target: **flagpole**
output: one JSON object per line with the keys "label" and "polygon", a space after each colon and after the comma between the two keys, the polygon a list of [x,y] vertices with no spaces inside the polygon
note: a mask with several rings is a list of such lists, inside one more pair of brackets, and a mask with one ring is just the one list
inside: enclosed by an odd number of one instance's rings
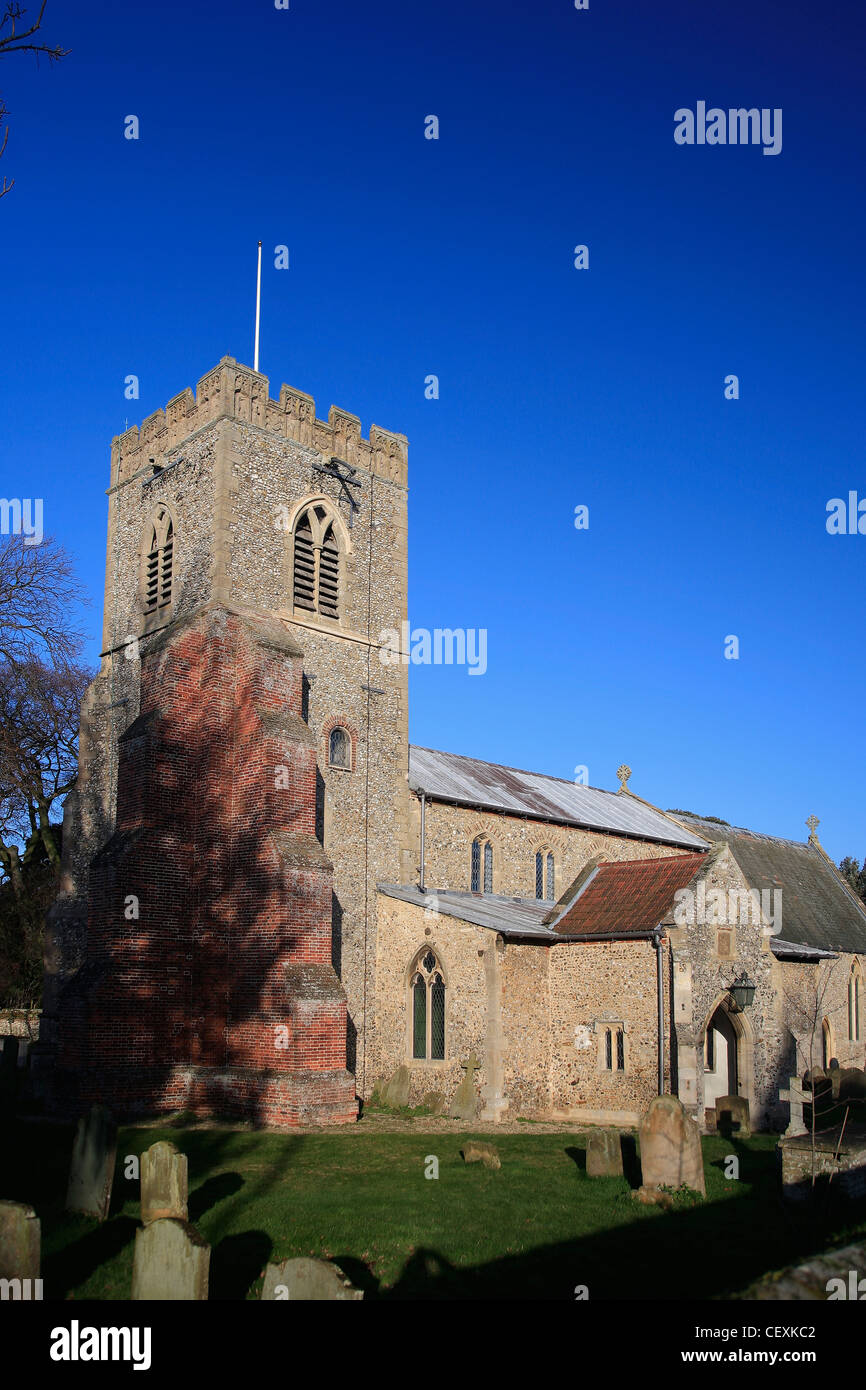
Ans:
{"label": "flagpole", "polygon": [[262,243],[259,239],[258,247],[257,287],[256,298],[255,336],[254,351],[254,369],[257,373],[259,369],[259,344],[260,322],[261,278],[261,253]]}

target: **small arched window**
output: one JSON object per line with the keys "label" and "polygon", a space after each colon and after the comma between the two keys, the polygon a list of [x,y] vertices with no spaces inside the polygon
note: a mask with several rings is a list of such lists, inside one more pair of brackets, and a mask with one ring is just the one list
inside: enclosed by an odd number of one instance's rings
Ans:
{"label": "small arched window", "polygon": [[555,864],[553,852],[541,850],[536,852],[535,859],[535,894],[537,899],[555,901]]}
{"label": "small arched window", "polygon": [[605,1068],[610,1071],[624,1071],[624,1029],[620,1026],[605,1028]]}
{"label": "small arched window", "polygon": [[346,729],[338,726],[333,729],[329,736],[329,766],[351,771],[352,762],[351,751],[351,738]]}
{"label": "small arched window", "polygon": [[861,1036],[860,1029],[860,1011],[861,977],[859,967],[856,963],[852,966],[848,984],[848,1036],[850,1041],[859,1041]]}
{"label": "small arched window", "polygon": [[410,1000],[412,1018],[413,1060],[445,1060],[445,984],[438,960],[429,947],[416,963],[411,981]]}
{"label": "small arched window", "polygon": [[490,841],[483,836],[478,836],[473,842],[471,849],[470,874],[470,887],[473,892],[483,892],[490,895],[493,891],[493,847]]}
{"label": "small arched window", "polygon": [[340,614],[340,549],[332,517],[325,504],[313,504],[300,514],[294,527],[292,566],[293,600],[294,608],[336,620]]}
{"label": "small arched window", "polygon": [[145,560],[144,589],[144,604],[146,613],[171,605],[172,593],[174,536],[172,519],[166,507],[160,507],[150,523]]}

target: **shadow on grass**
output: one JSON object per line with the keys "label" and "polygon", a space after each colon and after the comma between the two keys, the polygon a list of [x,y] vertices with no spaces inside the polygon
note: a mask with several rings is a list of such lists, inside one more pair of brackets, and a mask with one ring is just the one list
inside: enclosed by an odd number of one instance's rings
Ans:
{"label": "shadow on grass", "polygon": [[273,1244],[266,1232],[254,1230],[224,1237],[212,1251],[209,1284],[209,1299],[214,1300],[244,1300],[250,1287],[260,1275],[265,1265],[271,1258]]}
{"label": "shadow on grass", "polygon": [[43,1276],[51,1297],[66,1296],[70,1291],[86,1282],[100,1266],[113,1259],[127,1246],[133,1243],[139,1224],[130,1217],[118,1216],[86,1232],[62,1248],[47,1255],[43,1262]]}
{"label": "shadow on grass", "polygon": [[217,1175],[208,1179],[198,1187],[189,1193],[188,1203],[189,1221],[194,1224],[212,1207],[221,1201],[239,1192],[244,1187],[244,1180],[239,1174],[232,1172]]}

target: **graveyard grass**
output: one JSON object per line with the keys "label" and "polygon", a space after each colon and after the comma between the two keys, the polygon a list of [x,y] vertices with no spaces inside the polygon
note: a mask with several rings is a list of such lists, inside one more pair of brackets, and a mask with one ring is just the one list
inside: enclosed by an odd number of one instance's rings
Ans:
{"label": "graveyard grass", "polygon": [[[0,1155],[0,1191],[8,1198],[32,1203],[42,1220],[45,1297],[65,1299],[128,1299],[131,1286],[133,1247],[140,1216],[138,1182],[124,1177],[127,1158],[166,1138],[189,1156],[189,1218],[212,1247],[210,1298],[258,1298],[265,1263],[293,1256],[331,1257],[369,1298],[574,1298],[576,1286],[587,1285],[590,1299],[712,1298],[741,1290],[760,1275],[827,1246],[866,1236],[866,1209],[825,1206],[820,1214],[791,1211],[780,1202],[774,1135],[745,1139],[703,1138],[707,1201],[678,1193],[672,1211],[642,1206],[631,1198],[628,1178],[588,1178],[585,1169],[586,1134],[522,1133],[493,1136],[503,1164],[499,1172],[463,1162],[459,1150],[472,1137],[488,1142],[491,1136],[446,1132],[424,1133],[420,1119],[410,1132],[345,1135],[327,1131],[297,1136],[216,1128],[141,1127],[121,1129],[110,1216],[104,1224],[63,1211],[73,1130],[37,1123],[11,1122]],[[725,1155],[739,1156],[740,1180],[724,1178]],[[439,1157],[439,1179],[423,1176],[429,1155]]]}

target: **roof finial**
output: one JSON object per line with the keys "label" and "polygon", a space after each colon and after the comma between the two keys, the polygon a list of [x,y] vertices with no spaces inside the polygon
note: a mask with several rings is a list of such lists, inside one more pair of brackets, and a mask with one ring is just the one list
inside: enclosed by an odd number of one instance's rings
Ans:
{"label": "roof finial", "polygon": [[617,775],[621,782],[620,790],[624,791],[628,790],[627,783],[632,773],[632,769],[627,764],[622,764],[617,770]]}
{"label": "roof finial", "polygon": [[818,845],[819,841],[817,835],[817,828],[821,821],[813,814],[805,822],[810,831],[808,844]]}

